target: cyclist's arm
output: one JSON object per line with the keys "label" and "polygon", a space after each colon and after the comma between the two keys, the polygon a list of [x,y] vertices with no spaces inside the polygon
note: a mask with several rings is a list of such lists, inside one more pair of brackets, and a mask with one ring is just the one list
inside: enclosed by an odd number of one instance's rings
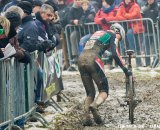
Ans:
{"label": "cyclist's arm", "polygon": [[124,68],[124,65],[121,57],[120,56],[120,52],[119,54],[118,47],[115,45],[118,44],[116,40],[116,36],[115,38],[114,34],[110,40],[111,48],[111,52],[114,59],[117,64],[122,68]]}

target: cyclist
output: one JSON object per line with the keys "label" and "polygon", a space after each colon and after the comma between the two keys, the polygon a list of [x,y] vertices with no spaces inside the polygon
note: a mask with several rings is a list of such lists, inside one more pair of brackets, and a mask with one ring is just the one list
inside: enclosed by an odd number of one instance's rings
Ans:
{"label": "cyclist", "polygon": [[[91,111],[93,115],[94,119],[94,120],[97,124],[101,124],[103,122],[97,110],[98,107],[105,101],[108,96],[108,90],[109,90],[107,77],[105,75],[103,67],[104,67],[103,63],[101,59],[102,55],[106,50],[110,49],[111,52],[113,57],[116,62],[121,68],[126,75],[128,75],[128,69],[123,65],[122,60],[118,52],[117,53],[118,47],[118,42],[125,38],[125,32],[123,28],[120,24],[116,23],[111,25],[110,30],[106,31],[99,31],[95,32],[87,42],[84,48],[83,52],[80,56],[78,60],[78,68],[80,72],[82,81],[86,91],[87,96],[84,103],[84,111],[85,109],[83,124],[84,126],[88,126],[92,125],[92,120],[91,120],[89,112]],[[94,79],[99,91],[99,94],[95,100],[94,101],[95,95],[95,88],[93,82]]]}

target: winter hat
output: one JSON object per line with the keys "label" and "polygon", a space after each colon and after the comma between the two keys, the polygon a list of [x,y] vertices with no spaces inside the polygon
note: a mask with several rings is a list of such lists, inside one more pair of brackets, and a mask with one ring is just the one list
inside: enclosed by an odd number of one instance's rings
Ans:
{"label": "winter hat", "polygon": [[43,3],[42,1],[38,0],[34,0],[33,3],[33,7],[38,6],[40,6],[41,7]]}
{"label": "winter hat", "polygon": [[116,0],[105,0],[107,4],[108,3],[109,5],[113,5],[115,1]]}
{"label": "winter hat", "polygon": [[8,12],[5,14],[6,18],[10,21],[12,27],[16,28],[16,27],[20,26],[22,22],[20,14],[16,12]]}
{"label": "winter hat", "polygon": [[22,1],[26,1],[31,3],[32,4],[33,4],[33,0],[20,0]]}
{"label": "winter hat", "polygon": [[29,16],[32,12],[32,4],[30,2],[26,1],[24,1],[20,2],[17,6],[19,6],[20,7],[20,9],[21,7],[24,12],[25,14],[26,12]]}

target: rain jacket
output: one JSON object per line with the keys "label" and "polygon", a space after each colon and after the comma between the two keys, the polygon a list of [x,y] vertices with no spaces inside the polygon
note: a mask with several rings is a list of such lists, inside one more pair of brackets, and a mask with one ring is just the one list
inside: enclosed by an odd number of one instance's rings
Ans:
{"label": "rain jacket", "polygon": [[[142,16],[140,12],[140,8],[138,4],[134,2],[129,3],[129,5],[127,5],[123,2],[122,2],[119,8],[116,16],[117,20],[121,21],[125,20],[140,19],[142,18]],[[134,34],[136,34],[143,33],[144,31],[143,22],[141,21],[136,22],[136,21],[134,22],[130,22],[129,24],[129,28],[133,28]]]}
{"label": "rain jacket", "polygon": [[107,23],[109,24],[104,24],[102,23],[102,19],[104,19],[104,17],[107,22],[112,21],[113,21],[117,20],[115,16],[116,16],[117,10],[117,8],[114,8],[113,10],[108,13],[106,13],[101,9],[97,12],[95,17],[94,20],[95,23],[100,25],[102,28],[102,29],[106,31],[109,30],[111,24]]}

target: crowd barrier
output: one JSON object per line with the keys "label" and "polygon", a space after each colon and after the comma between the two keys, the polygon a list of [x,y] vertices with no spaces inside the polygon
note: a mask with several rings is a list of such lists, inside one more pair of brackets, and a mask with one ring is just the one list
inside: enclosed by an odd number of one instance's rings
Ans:
{"label": "crowd barrier", "polygon": [[[113,21],[109,23],[115,23],[117,22],[121,24],[124,28],[126,33],[126,37],[124,41],[122,41],[119,47],[120,49],[121,56],[125,56],[126,55],[125,50],[130,49],[134,50],[135,51],[136,61],[136,65],[139,66],[150,66],[154,67],[158,59],[159,61],[159,50],[160,46],[159,37],[159,28],[157,28],[155,27],[155,23],[153,23],[152,19],[148,18],[144,18],[142,19],[138,19],[119,21]],[[91,34],[96,31],[101,29],[99,26],[94,23],[87,23],[83,25],[76,25],[78,26],[72,25],[67,25],[65,29],[66,38],[67,44],[68,53],[70,65],[74,64],[75,63],[74,58],[75,53],[74,50],[78,50],[79,44],[80,39],[84,36],[88,34]],[[75,38],[75,44],[71,43],[71,37],[74,33],[75,34],[79,36]],[[134,29],[136,28],[139,32],[135,32]],[[78,56],[78,51],[77,54]],[[141,31],[140,29],[141,27]]]}
{"label": "crowd barrier", "polygon": [[[19,127],[23,127],[24,123],[33,116],[37,119],[42,117],[41,123],[46,126],[48,124],[46,120],[38,113],[36,111],[37,105],[35,102],[35,91],[37,82],[37,71],[39,67],[37,62],[38,62],[37,58],[38,56],[36,52],[35,52],[31,54],[31,62],[28,64],[19,63],[15,58],[6,59],[4,60],[0,60],[0,92],[0,130],[6,130],[10,129],[14,127],[15,128],[22,129]],[[45,100],[49,100],[53,97],[51,96],[58,94],[62,89],[63,91],[63,85],[62,80],[58,81],[61,76],[61,72],[57,54],[52,55],[52,61],[56,62],[52,64],[49,64],[49,60],[48,59],[45,55],[41,53],[42,57],[41,62],[48,65],[43,68],[44,70],[43,79],[46,86],[43,86],[41,93],[41,95],[43,95],[42,93],[46,93],[46,98],[42,97],[42,101]],[[50,70],[51,66],[51,65],[54,65],[53,69],[54,73],[50,74],[48,74]],[[52,85],[51,86],[52,82],[54,85],[54,89],[50,88]],[[52,79],[49,77],[53,77]]]}

